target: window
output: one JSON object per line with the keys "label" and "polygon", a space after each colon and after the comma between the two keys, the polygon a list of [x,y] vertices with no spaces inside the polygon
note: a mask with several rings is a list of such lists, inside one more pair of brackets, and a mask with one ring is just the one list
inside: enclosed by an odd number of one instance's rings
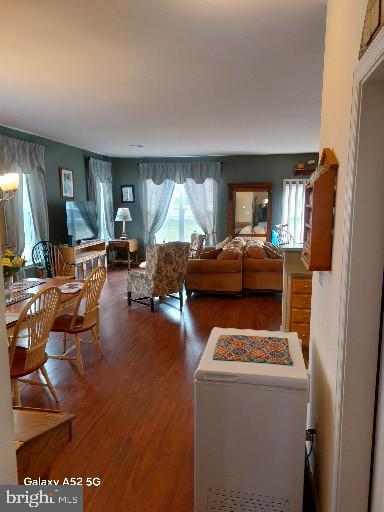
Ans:
{"label": "window", "polygon": [[194,231],[201,232],[201,229],[198,225],[192,213],[191,207],[183,184],[177,184],[176,182],[172,197],[165,221],[161,229],[156,234],[156,242],[158,243],[176,241],[191,241],[191,235]]}
{"label": "window", "polygon": [[303,241],[303,229],[304,207],[304,198],[305,184],[309,181],[306,179],[297,180],[293,179],[287,179],[283,181],[282,219],[281,223],[287,225],[288,232],[294,237],[295,243],[299,243]]}
{"label": "window", "polygon": [[24,225],[25,247],[22,255],[25,260],[27,265],[32,263],[32,250],[34,246],[37,242],[36,232],[33,220],[31,207],[27,185],[26,175],[23,173],[23,215]]}

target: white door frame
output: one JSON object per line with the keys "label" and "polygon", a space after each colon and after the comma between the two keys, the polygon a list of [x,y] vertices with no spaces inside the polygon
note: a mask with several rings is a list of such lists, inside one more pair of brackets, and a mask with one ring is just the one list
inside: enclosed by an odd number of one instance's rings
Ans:
{"label": "white door frame", "polygon": [[[384,177],[384,136],[381,140],[381,157],[379,149],[380,141],[372,126],[380,126],[384,121],[384,101],[379,101],[377,115],[374,106],[384,91],[384,85],[371,84],[374,74],[384,62],[384,29],[381,29],[354,71],[346,194],[344,217],[344,230],[340,295],[340,310],[338,334],[335,412],[335,463],[333,467],[334,495],[332,510],[339,512],[359,512],[367,510],[368,504],[373,425],[375,399],[376,369],[378,354],[381,292],[382,288],[381,278],[384,261],[384,231],[383,227]],[[377,178],[377,169],[382,169],[383,184]]]}

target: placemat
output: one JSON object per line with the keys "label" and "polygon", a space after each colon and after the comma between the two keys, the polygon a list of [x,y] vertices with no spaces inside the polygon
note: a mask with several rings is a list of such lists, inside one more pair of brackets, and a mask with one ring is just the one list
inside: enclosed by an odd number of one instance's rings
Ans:
{"label": "placemat", "polygon": [[45,283],[45,281],[38,281],[32,282],[24,281],[20,281],[12,284],[9,288],[9,290],[15,292],[19,292],[24,291],[30,288],[38,286]]}
{"label": "placemat", "polygon": [[220,335],[216,344],[213,356],[213,359],[223,361],[230,361],[249,362],[288,365],[294,365],[289,352],[288,338],[254,336],[236,335]]}
{"label": "placemat", "polygon": [[34,294],[30,293],[19,293],[16,295],[14,295],[6,298],[5,302],[6,306],[12,305],[22,301],[30,298],[34,296]]}

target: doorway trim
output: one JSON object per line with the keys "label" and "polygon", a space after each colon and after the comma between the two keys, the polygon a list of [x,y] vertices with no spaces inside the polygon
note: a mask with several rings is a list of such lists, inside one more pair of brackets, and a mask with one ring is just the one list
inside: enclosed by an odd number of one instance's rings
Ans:
{"label": "doorway trim", "polygon": [[[364,97],[363,92],[369,80],[384,62],[384,27],[372,43],[354,71],[353,83],[346,194],[344,212],[344,226],[340,296],[340,309],[338,334],[335,415],[335,449],[336,457],[333,476],[335,487],[333,510],[340,512],[348,511],[366,510],[368,505],[372,435],[373,425],[376,372],[372,370],[372,364],[377,362],[379,340],[377,336],[377,345],[366,343],[362,358],[362,344],[361,333],[356,327],[356,305],[358,301],[355,283],[361,278],[362,264],[368,273],[373,272],[368,255],[366,261],[361,262],[361,250],[356,242],[360,239],[357,225],[361,221],[356,215],[356,207],[361,206],[362,194],[366,194],[368,188],[362,179],[362,147],[364,143],[362,134]],[[362,310],[365,316],[375,316],[376,311],[372,311],[367,307]],[[383,256],[380,246],[376,260],[376,269]],[[377,287],[381,298],[381,282],[377,282]]]}

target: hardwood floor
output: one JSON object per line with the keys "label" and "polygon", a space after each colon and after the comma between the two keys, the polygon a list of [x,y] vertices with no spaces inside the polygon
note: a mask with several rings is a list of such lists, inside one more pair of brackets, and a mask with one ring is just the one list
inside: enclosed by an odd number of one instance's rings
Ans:
{"label": "hardwood floor", "polygon": [[[101,333],[105,356],[100,360],[93,346],[83,345],[85,375],[81,378],[74,365],[65,361],[50,360],[47,368],[61,401],[62,410],[78,414],[73,424],[74,439],[52,468],[51,478],[78,477],[101,477],[101,486],[84,488],[85,511],[142,512],[193,512],[193,375],[211,329],[216,326],[278,330],[281,322],[281,294],[262,294],[239,298],[224,296],[194,296],[186,302],[181,317],[178,308],[178,301],[167,300],[171,305],[160,304],[154,314],[145,306],[134,304],[128,309],[126,298],[126,269],[110,271],[102,295],[101,316]],[[47,393],[37,385],[23,388],[22,405],[41,407],[53,406]],[[48,352],[56,352],[61,346],[61,336],[53,334],[48,345]]]}

